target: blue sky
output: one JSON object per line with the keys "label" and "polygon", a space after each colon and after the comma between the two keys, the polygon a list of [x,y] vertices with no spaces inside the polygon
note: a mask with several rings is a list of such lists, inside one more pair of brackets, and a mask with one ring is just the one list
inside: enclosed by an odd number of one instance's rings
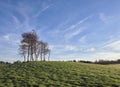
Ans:
{"label": "blue sky", "polygon": [[81,60],[88,60],[93,61],[101,59],[109,60],[120,59],[120,5],[120,0],[0,0],[0,54],[0,61],[10,61],[8,62],[19,60],[23,60],[23,58],[19,56],[18,51],[18,46],[21,39],[21,34],[25,32],[32,31],[30,30],[35,29],[39,37],[39,39],[48,42],[51,49],[51,60],[74,60],[72,59]]}

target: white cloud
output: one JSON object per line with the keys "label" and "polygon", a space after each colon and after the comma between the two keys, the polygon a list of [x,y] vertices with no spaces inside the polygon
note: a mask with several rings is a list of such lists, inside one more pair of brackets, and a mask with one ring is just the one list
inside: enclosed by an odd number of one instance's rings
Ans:
{"label": "white cloud", "polygon": [[7,35],[3,35],[2,38],[0,38],[3,42],[6,42],[12,45],[17,45],[19,43],[18,36],[15,34],[5,34]]}
{"label": "white cloud", "polygon": [[12,15],[13,21],[16,28],[16,29],[20,28],[18,27],[22,25],[21,24],[19,20],[16,16]]}
{"label": "white cloud", "polygon": [[91,16],[87,16],[89,17],[86,17],[78,22],[78,23],[72,25],[64,30],[63,32],[65,32],[65,33],[64,37],[66,41],[68,41],[73,38],[79,34],[88,27],[86,26],[80,26],[81,24],[88,20]]}
{"label": "white cloud", "polygon": [[35,19],[33,18],[35,13],[34,11],[36,10],[28,4],[27,4],[23,1],[24,2],[19,2],[18,5],[15,10],[17,11],[15,12],[18,12],[21,16],[21,21],[17,16],[13,15],[12,16],[13,20],[15,25],[17,29],[17,30],[27,32],[25,31],[29,31],[33,29],[36,29],[36,27],[34,23],[35,23]]}
{"label": "white cloud", "polygon": [[41,13],[45,11],[54,4],[49,4],[51,5],[46,5],[42,7],[42,10],[40,10],[36,13],[34,17],[38,17]]}
{"label": "white cloud", "polygon": [[99,13],[99,16],[100,20],[107,24],[108,23],[110,23],[112,21],[113,17],[114,16],[110,16],[103,13]]}
{"label": "white cloud", "polygon": [[66,51],[76,51],[77,49],[75,46],[71,45],[66,45],[65,48]]}
{"label": "white cloud", "polygon": [[96,59],[97,60],[101,59],[108,60],[115,60],[120,59],[120,53],[112,52],[99,52],[95,53],[88,56],[92,58],[95,60]]}
{"label": "white cloud", "polygon": [[84,54],[80,53],[79,54],[75,53],[77,54],[72,53],[74,54],[63,55],[59,55],[57,56],[59,60],[84,60],[93,61],[102,59],[105,60],[115,60],[120,59],[120,53],[110,52],[95,52],[97,53],[86,54],[88,53]]}
{"label": "white cloud", "polygon": [[71,19],[68,19],[64,20],[56,27],[51,31],[48,32],[48,35],[52,36],[54,38],[62,37],[63,39],[62,35],[64,32],[64,30],[67,26],[70,20]]}
{"label": "white cloud", "polygon": [[[73,45],[63,45],[57,46],[58,45],[54,46],[53,50],[52,48],[52,52],[54,55],[52,56],[58,60],[86,60],[93,61],[102,59],[105,60],[115,60],[120,59],[120,53],[111,51],[107,51],[97,50],[95,47],[83,48],[80,49],[80,47],[77,47]],[[70,53],[71,51],[73,53]],[[68,51],[69,53],[67,53]]]}
{"label": "white cloud", "polygon": [[87,42],[87,35],[85,35],[81,37],[78,41],[80,44],[86,44]]}
{"label": "white cloud", "polygon": [[75,24],[72,25],[63,31],[66,32],[72,30],[73,30],[81,24],[88,20],[91,16],[87,16],[89,17],[86,17]]}
{"label": "white cloud", "polygon": [[45,1],[38,3],[40,2],[36,2],[36,6],[34,7],[35,6],[31,7],[31,5],[27,3],[26,5],[26,1],[22,1],[24,2],[19,2],[17,8],[16,6],[15,11],[19,13],[21,16],[23,22],[21,22],[21,20],[14,15],[12,15],[13,20],[16,27],[19,31],[25,31],[23,32],[30,31],[33,29],[37,29],[38,26],[35,26],[39,23],[36,23],[36,17],[38,17],[41,13],[45,11],[54,4],[43,2]]}
{"label": "white cloud", "polygon": [[57,50],[62,52],[63,50],[63,52],[68,51],[76,51],[77,49],[77,47],[72,45],[50,45],[50,49],[54,50],[58,49]]}
{"label": "white cloud", "polygon": [[49,45],[49,49],[52,50],[54,49],[54,46],[53,45]]}
{"label": "white cloud", "polygon": [[16,58],[11,57],[13,58],[9,57],[0,57],[0,61],[11,62],[11,63],[15,61],[20,60]]}
{"label": "white cloud", "polygon": [[89,17],[86,17],[83,19],[79,21],[75,24],[71,25],[69,25],[69,23],[71,20],[72,19],[67,19],[65,20],[57,26],[54,30],[49,32],[49,34],[52,34],[50,35],[55,37],[53,38],[57,37],[65,39],[63,40],[67,42],[71,39],[80,34],[83,30],[87,28],[87,26],[81,26],[81,24],[88,20],[91,16],[87,16]]}
{"label": "white cloud", "polygon": [[106,48],[110,49],[114,51],[120,51],[120,40],[116,40],[118,41],[114,41],[104,46],[104,48]]}
{"label": "white cloud", "polygon": [[64,37],[65,37],[65,40],[68,41],[79,34],[85,29],[87,28],[78,28],[80,29],[76,29],[70,32],[67,32]]}
{"label": "white cloud", "polygon": [[4,39],[8,41],[10,40],[10,34],[7,34],[3,36]]}
{"label": "white cloud", "polygon": [[89,48],[85,50],[91,52],[92,52],[96,50],[93,46],[92,48]]}

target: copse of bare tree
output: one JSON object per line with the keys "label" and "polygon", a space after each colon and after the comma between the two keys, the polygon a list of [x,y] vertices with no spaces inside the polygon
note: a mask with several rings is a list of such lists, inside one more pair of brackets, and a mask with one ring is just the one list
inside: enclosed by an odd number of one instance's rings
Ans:
{"label": "copse of bare tree", "polygon": [[47,42],[40,41],[39,42],[38,37],[35,31],[34,30],[31,32],[23,33],[22,36],[22,40],[19,42],[21,43],[19,47],[19,51],[20,55],[22,55],[24,57],[24,61],[39,61],[37,60],[45,61],[46,59],[46,55],[48,55],[48,59],[49,61],[50,54],[50,50]]}
{"label": "copse of bare tree", "polygon": [[[46,54],[48,56],[48,60],[49,60],[50,54],[50,50],[47,42],[39,41],[38,40],[37,47],[37,51],[36,58],[40,60],[43,61],[45,61],[46,57]],[[41,59],[39,59],[39,58],[40,58]]]}

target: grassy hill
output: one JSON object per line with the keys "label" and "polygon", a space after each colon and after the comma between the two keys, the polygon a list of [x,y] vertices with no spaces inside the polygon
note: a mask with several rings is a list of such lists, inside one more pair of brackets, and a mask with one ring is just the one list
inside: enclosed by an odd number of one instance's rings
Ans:
{"label": "grassy hill", "polygon": [[104,65],[90,64],[71,62],[24,62],[26,63],[6,64],[0,64],[0,87],[120,87],[120,65]]}

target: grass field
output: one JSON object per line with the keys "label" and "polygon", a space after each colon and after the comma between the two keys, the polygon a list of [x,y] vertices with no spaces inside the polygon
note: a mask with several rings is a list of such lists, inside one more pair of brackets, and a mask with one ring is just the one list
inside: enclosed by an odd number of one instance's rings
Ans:
{"label": "grass field", "polygon": [[119,64],[115,65],[105,65],[89,64],[73,62],[24,62],[26,63],[10,64],[0,64],[0,87],[120,87],[120,66]]}

